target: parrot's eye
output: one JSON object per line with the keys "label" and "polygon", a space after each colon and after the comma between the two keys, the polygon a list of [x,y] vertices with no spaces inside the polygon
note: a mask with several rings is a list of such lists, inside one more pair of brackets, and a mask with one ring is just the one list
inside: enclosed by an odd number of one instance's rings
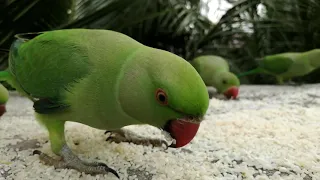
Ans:
{"label": "parrot's eye", "polygon": [[227,81],[225,80],[222,81],[223,84],[227,84]]}
{"label": "parrot's eye", "polygon": [[156,98],[158,102],[162,105],[166,105],[168,104],[168,100],[167,95],[164,90],[160,89],[157,89],[156,92]]}

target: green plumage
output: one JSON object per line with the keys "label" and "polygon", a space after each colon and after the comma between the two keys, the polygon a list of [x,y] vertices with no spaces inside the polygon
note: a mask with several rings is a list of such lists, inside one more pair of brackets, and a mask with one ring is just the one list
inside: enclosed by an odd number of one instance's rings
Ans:
{"label": "green plumage", "polygon": [[[116,129],[128,124],[143,123],[150,123],[158,126],[165,122],[158,122],[156,118],[149,119],[152,115],[146,119],[137,119],[125,111],[134,111],[137,117],[136,111],[144,115],[148,108],[139,108],[135,105],[144,102],[154,107],[157,103],[149,100],[154,98],[154,94],[150,92],[148,98],[143,95],[142,99],[137,93],[145,93],[161,86],[172,94],[172,106],[177,105],[177,107],[171,107],[190,113],[198,113],[203,116],[206,111],[206,95],[201,94],[203,90],[203,83],[195,73],[193,68],[179,57],[168,52],[147,47],[122,34],[113,31],[73,29],[23,35],[19,35],[17,40],[13,44],[11,49],[9,70],[13,77],[13,84],[20,92],[25,93],[33,99],[37,99],[34,106],[36,112],[43,114],[61,111],[62,112],[68,111],[69,113],[61,113],[58,118],[65,121],[71,120],[87,124],[96,128]],[[166,115],[176,116],[177,112],[170,108],[158,108]],[[116,114],[109,121],[105,121],[105,114]],[[181,88],[171,87],[172,84],[181,84]],[[196,86],[190,82],[199,85],[198,89],[190,88]],[[186,99],[194,102],[181,103]],[[23,38],[33,38],[27,41]],[[87,118],[94,119],[87,122]],[[179,98],[175,100],[177,93]]]}
{"label": "green plumage", "polygon": [[[81,36],[81,32],[76,33],[68,32],[69,31],[62,33],[34,34],[34,38],[33,41],[24,40],[22,35],[17,37],[21,37],[15,41],[12,46],[12,52],[10,55],[10,70],[22,89],[33,97],[36,98],[43,98],[60,99],[63,94],[63,90],[75,82],[84,77],[89,73],[89,69],[92,64],[89,59],[89,54],[87,46],[77,45],[87,39],[83,38],[76,38]],[[30,79],[36,79],[36,81],[30,81]],[[51,52],[59,51],[59,53],[53,53]]]}
{"label": "green plumage", "polygon": [[266,56],[258,61],[259,66],[255,69],[239,74],[238,77],[240,77],[252,74],[261,73],[272,75],[277,78],[279,84],[283,84],[283,80],[288,80],[292,78],[306,75],[310,73],[316,69],[320,67],[320,49],[314,49],[309,51],[298,53],[300,52],[289,52],[272,55]]}
{"label": "green plumage", "polygon": [[0,85],[0,105],[2,105],[6,104],[9,98],[9,93],[7,89],[1,84]]}
{"label": "green plumage", "polygon": [[237,77],[231,72],[230,71],[228,62],[223,58],[219,56],[211,55],[206,55],[204,56],[200,56],[192,60],[191,63],[195,68],[202,78],[206,85],[207,86],[212,86],[216,89],[218,93],[222,93],[229,89],[229,88],[233,86],[238,87],[240,86],[240,83]]}
{"label": "green plumage", "polygon": [[[70,156],[71,152],[61,151],[66,145],[64,134],[64,122],[69,121],[78,122],[99,129],[116,130],[128,125],[141,124],[147,124],[162,128],[171,120],[184,117],[196,117],[196,123],[200,123],[208,108],[209,100],[205,84],[197,72],[188,62],[176,55],[165,51],[148,47],[121,33],[105,30],[68,29],[38,33],[18,34],[11,47],[9,57],[9,68],[5,71],[0,72],[0,80],[4,80],[11,84],[20,93],[33,101],[37,119],[48,129],[52,149],[54,153],[64,156]],[[71,166],[67,161],[68,167],[87,172],[93,172],[85,165],[78,167],[80,162]],[[166,94],[166,105],[161,104],[156,93],[159,89]]]}

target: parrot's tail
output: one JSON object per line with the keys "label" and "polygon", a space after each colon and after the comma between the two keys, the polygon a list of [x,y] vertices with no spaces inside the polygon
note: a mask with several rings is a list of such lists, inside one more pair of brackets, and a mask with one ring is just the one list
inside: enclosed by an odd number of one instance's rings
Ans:
{"label": "parrot's tail", "polygon": [[240,78],[240,77],[254,74],[261,73],[262,72],[260,68],[255,68],[255,69],[247,71],[248,72],[244,72],[237,75],[238,78]]}

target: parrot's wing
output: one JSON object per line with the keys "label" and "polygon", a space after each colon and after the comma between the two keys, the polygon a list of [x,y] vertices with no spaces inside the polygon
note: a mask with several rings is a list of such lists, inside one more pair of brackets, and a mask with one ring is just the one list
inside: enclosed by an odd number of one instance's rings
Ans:
{"label": "parrot's wing", "polygon": [[296,53],[281,53],[283,54],[272,55],[268,57],[264,58],[259,63],[260,68],[261,68],[271,73],[277,74],[281,74],[286,72],[294,62],[294,57],[298,54]]}
{"label": "parrot's wing", "polygon": [[[77,82],[88,74],[90,66],[85,42],[81,43],[80,44],[79,39],[73,39],[77,35],[73,34],[52,34],[49,32],[48,34],[34,33],[33,36],[29,34],[17,36],[16,40],[11,47],[10,64],[10,69],[21,89],[31,97],[35,99],[34,107],[36,112],[41,113],[49,113],[64,110],[70,106],[64,102],[64,93],[72,84]],[[29,40],[34,38],[37,38],[35,40],[31,41]]]}

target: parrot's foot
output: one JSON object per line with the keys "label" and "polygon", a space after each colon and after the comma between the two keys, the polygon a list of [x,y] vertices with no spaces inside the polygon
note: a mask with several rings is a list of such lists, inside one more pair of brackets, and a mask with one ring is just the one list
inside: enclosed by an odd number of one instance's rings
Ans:
{"label": "parrot's foot", "polygon": [[219,94],[217,93],[216,92],[214,89],[211,89],[207,87],[208,95],[209,95],[209,99],[211,99],[216,96]]}
{"label": "parrot's foot", "polygon": [[212,99],[216,93],[211,91],[208,91],[209,97],[209,99]]}
{"label": "parrot's foot", "polygon": [[83,161],[76,156],[67,145],[64,145],[60,152],[60,153],[62,157],[60,160],[54,159],[46,154],[41,152],[42,151],[36,150],[32,153],[35,154],[33,155],[38,154],[41,161],[45,164],[53,166],[58,169],[63,169],[65,168],[74,169],[80,172],[82,172],[93,175],[100,174],[107,174],[110,172],[112,173],[119,178],[120,178],[116,171],[106,165],[107,164],[96,162],[91,162],[91,163]]}
{"label": "parrot's foot", "polygon": [[139,145],[143,145],[146,146],[151,145],[155,147],[163,147],[164,144],[166,150],[169,146],[168,144],[165,140],[159,139],[153,139],[149,138],[147,139],[143,137],[139,136],[134,133],[127,130],[120,129],[118,130],[110,131],[106,131],[105,134],[111,133],[110,134],[110,136],[105,140],[108,141],[117,143],[126,142],[131,143]]}

